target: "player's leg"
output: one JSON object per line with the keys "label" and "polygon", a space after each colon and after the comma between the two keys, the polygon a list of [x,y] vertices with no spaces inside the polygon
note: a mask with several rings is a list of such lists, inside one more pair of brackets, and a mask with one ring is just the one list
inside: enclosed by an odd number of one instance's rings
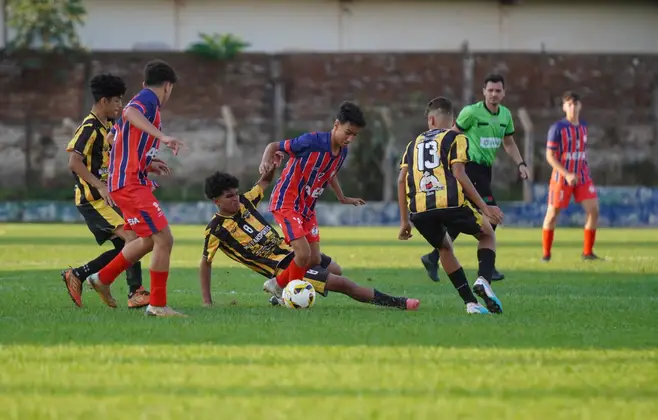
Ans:
{"label": "player's leg", "polygon": [[83,283],[91,274],[97,272],[115,258],[121,250],[122,244],[117,245],[118,241],[114,234],[117,226],[123,226],[123,220],[119,214],[102,200],[97,200],[76,207],[82,216],[91,232],[99,245],[103,245],[106,241],[111,240],[115,248],[104,252],[94,259],[76,268],[70,268],[61,272],[62,277],[71,298],[77,306],[82,306],[81,297]]}
{"label": "player's leg", "polygon": [[328,291],[332,291],[346,295],[360,302],[373,304],[378,306],[393,307],[405,310],[413,310],[417,309],[420,303],[418,299],[411,299],[404,297],[397,297],[391,296],[374,289],[362,287],[345,277],[336,275],[331,273],[327,270],[318,266],[308,270],[305,274],[304,279],[312,284],[317,293],[326,297]]}
{"label": "player's leg", "polygon": [[282,290],[292,279],[301,279],[309,266],[311,258],[311,248],[307,238],[308,232],[304,228],[304,224],[300,215],[292,212],[272,212],[273,217],[282,229],[285,240],[293,249],[294,253],[293,261],[288,265],[286,269],[279,273],[276,277],[265,282],[263,286],[264,290],[270,293],[280,299]]}
{"label": "player's leg", "polygon": [[[140,308],[148,305],[150,297],[150,293],[143,286],[141,261],[135,261],[126,271],[126,277],[128,288],[128,308]],[[117,236],[113,242],[116,246],[120,245],[119,249],[122,249],[126,243],[130,243],[138,238],[134,231],[125,229],[123,224],[114,231]]]}
{"label": "player's leg", "polygon": [[480,232],[474,235],[478,240],[477,258],[479,263],[478,268],[478,277],[473,286],[473,292],[483,300],[488,310],[493,313],[501,314],[503,311],[502,303],[495,294],[491,286],[492,276],[494,271],[496,255],[496,246],[495,233],[489,221],[484,218],[474,209],[471,209],[476,220],[474,226],[479,226]]}
{"label": "player's leg", "polygon": [[320,239],[319,228],[317,222],[316,216],[314,214],[310,219],[305,221],[303,224],[304,231],[307,232],[306,236],[311,252],[310,257],[307,263],[307,267],[313,267],[322,263],[322,255],[320,249]]}
{"label": "player's leg", "polygon": [[466,306],[467,313],[476,313],[485,314],[489,312],[486,308],[482,307],[478,302],[470,287],[465,273],[454,253],[452,242],[447,234],[446,219],[451,219],[454,213],[453,208],[449,210],[439,210],[411,215],[411,221],[417,230],[440,254],[440,261],[449,278]]}
{"label": "player's leg", "polygon": [[[492,184],[492,167],[483,165],[473,165],[478,172],[478,181],[476,189],[487,205],[496,206],[497,203],[493,194]],[[505,278],[504,274],[499,272],[494,265],[492,272],[491,281],[500,281]],[[495,233],[497,225],[488,221]]]}
{"label": "player's leg", "polygon": [[584,228],[584,240],[582,256],[583,260],[600,260],[604,259],[596,255],[593,251],[598,223],[599,215],[599,203],[596,189],[591,181],[585,184],[577,186],[574,191],[574,197],[576,202],[581,204],[586,214],[586,222]]}
{"label": "player's leg", "polygon": [[557,222],[561,210],[568,207],[572,192],[572,187],[560,185],[552,182],[549,186],[547,209],[542,229],[542,245],[543,251],[542,260],[546,262],[550,261],[552,254],[552,246],[554,238],[554,232]]}

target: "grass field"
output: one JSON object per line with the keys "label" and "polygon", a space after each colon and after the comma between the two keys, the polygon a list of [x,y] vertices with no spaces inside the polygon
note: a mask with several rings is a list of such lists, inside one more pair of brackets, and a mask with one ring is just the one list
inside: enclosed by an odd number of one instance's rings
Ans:
{"label": "grass field", "polygon": [[[296,311],[270,306],[261,288],[264,279],[220,256],[215,263],[212,286],[216,307],[202,308],[197,273],[202,244],[202,226],[176,226],[169,299],[172,306],[190,315],[187,319],[154,319],[126,308],[124,276],[116,280],[114,293],[122,307],[112,310],[103,306],[94,292],[83,293],[84,308],[74,308],[60,279],[59,270],[97,256],[99,249],[83,225],[0,225],[0,419],[115,419],[119,418],[196,419],[262,419],[315,418],[322,419],[426,419],[462,418],[529,419],[658,419],[658,230],[600,230],[596,252],[611,259],[602,263],[580,262],[582,231],[563,229],[557,231],[553,263],[540,263],[540,230],[499,229],[498,267],[508,278],[493,285],[505,308],[503,316],[469,316],[444,273],[438,285],[426,278],[418,257],[429,249],[417,236],[407,243],[396,241],[396,229],[368,228],[322,228],[323,250],[339,262],[349,278],[392,294],[421,298],[420,311],[408,312],[365,305],[336,294],[320,299],[311,311]],[[475,241],[467,237],[458,239],[457,252],[473,282],[475,278]]]}

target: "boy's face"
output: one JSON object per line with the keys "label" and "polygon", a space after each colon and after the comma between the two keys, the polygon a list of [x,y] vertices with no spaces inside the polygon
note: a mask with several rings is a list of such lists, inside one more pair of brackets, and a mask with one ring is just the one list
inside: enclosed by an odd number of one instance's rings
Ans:
{"label": "boy's face", "polygon": [[121,113],[123,105],[122,102],[122,97],[112,97],[110,98],[101,98],[101,104],[108,119],[117,120]]}
{"label": "boy's face", "polygon": [[349,145],[355,138],[359,134],[360,128],[349,122],[341,124],[337,119],[334,124],[334,137],[338,144],[342,147]]}
{"label": "boy's face", "polygon": [[221,212],[229,214],[233,214],[238,212],[240,208],[239,191],[236,187],[225,191],[218,197],[214,200],[215,204],[219,207]]}

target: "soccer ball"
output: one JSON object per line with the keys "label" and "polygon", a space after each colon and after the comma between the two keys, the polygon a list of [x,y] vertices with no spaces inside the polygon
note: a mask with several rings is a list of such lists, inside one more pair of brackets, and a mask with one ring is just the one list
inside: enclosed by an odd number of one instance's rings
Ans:
{"label": "soccer ball", "polygon": [[282,295],[284,305],[289,308],[296,309],[310,308],[314,305],[316,298],[316,292],[312,285],[308,282],[303,280],[291,280],[283,290]]}

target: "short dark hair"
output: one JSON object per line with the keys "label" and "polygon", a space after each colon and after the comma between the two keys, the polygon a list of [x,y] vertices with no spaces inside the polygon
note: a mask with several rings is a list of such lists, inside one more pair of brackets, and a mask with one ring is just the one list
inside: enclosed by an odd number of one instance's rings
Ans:
{"label": "short dark hair", "polygon": [[239,180],[234,176],[230,174],[218,171],[205,179],[205,196],[209,199],[213,199],[222,195],[225,191],[239,187]]}
{"label": "short dark hair", "polygon": [[486,87],[489,82],[494,83],[500,83],[503,85],[503,89],[505,86],[505,82],[504,77],[500,74],[492,73],[488,75],[487,75],[485,79],[484,80],[484,85],[482,86]]}
{"label": "short dark hair", "polygon": [[366,122],[362,111],[358,105],[348,101],[346,101],[340,104],[339,110],[336,117],[340,124],[350,123],[360,128],[366,127]]}
{"label": "short dark hair", "polygon": [[447,115],[453,115],[453,107],[452,103],[448,98],[444,97],[436,97],[429,102],[426,107],[425,112],[425,116],[427,116],[434,111],[438,111],[442,114]]}
{"label": "short dark hair", "polygon": [[167,63],[161,60],[153,60],[146,64],[144,71],[144,83],[148,86],[160,86],[167,82],[174,84],[179,80],[174,69]]}
{"label": "short dark hair", "polygon": [[122,97],[126,91],[126,85],[122,78],[111,74],[100,74],[93,77],[89,83],[91,92],[95,102],[99,102],[103,98]]}
{"label": "short dark hair", "polygon": [[576,92],[571,90],[568,90],[563,93],[562,97],[562,101],[565,102],[569,101],[580,102],[581,100],[580,94]]}

